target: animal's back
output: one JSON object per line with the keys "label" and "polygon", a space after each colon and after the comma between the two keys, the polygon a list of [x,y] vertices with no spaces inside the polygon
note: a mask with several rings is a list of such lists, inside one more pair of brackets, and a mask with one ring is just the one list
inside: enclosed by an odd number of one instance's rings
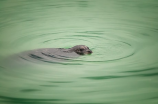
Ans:
{"label": "animal's back", "polygon": [[45,62],[50,63],[57,63],[67,61],[73,58],[75,58],[79,56],[79,55],[74,52],[69,52],[68,49],[60,48],[41,48],[43,49],[38,49],[26,51],[19,53],[13,55],[8,57],[4,60],[3,60],[0,62],[3,67],[3,65],[6,66],[13,66],[33,64],[36,63],[36,64],[40,64]]}

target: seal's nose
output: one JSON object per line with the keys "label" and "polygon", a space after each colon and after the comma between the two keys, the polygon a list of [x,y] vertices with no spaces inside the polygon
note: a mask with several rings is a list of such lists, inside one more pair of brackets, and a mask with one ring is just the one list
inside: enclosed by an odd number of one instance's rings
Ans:
{"label": "seal's nose", "polygon": [[89,54],[93,53],[90,49],[88,52]]}

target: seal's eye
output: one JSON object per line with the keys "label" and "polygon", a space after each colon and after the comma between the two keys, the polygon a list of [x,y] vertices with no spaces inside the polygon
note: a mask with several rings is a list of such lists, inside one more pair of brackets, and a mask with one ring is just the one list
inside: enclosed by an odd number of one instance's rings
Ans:
{"label": "seal's eye", "polygon": [[80,51],[83,51],[85,49],[80,49]]}

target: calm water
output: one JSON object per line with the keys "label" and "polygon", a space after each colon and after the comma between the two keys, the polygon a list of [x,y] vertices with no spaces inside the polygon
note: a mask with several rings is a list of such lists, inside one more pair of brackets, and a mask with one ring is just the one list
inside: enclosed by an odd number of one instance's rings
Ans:
{"label": "calm water", "polygon": [[[30,1],[22,0],[1,0],[0,3],[0,78],[0,104],[158,104],[158,22],[158,0],[44,0],[34,0]],[[76,45],[80,45],[81,44],[87,45],[93,51],[93,55],[88,55],[62,62],[55,63],[43,62],[37,63],[29,62],[25,60],[21,61],[12,59],[13,60],[3,61],[6,59],[15,54],[28,50],[43,48],[69,48]]]}

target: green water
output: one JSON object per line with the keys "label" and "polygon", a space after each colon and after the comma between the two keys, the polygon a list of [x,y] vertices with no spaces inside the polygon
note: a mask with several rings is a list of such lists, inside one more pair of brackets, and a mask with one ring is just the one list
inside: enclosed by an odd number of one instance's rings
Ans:
{"label": "green water", "polygon": [[[0,3],[0,69],[0,104],[158,104],[158,80],[157,82],[158,74],[158,0],[44,0],[1,0]],[[76,45],[80,45],[81,43],[89,47],[93,52],[93,54],[79,57],[65,62],[51,63],[44,62],[40,63],[29,63],[24,60],[23,62],[18,62],[18,60],[10,60],[4,63],[4,60],[15,54],[28,50],[43,48],[69,48]]]}

